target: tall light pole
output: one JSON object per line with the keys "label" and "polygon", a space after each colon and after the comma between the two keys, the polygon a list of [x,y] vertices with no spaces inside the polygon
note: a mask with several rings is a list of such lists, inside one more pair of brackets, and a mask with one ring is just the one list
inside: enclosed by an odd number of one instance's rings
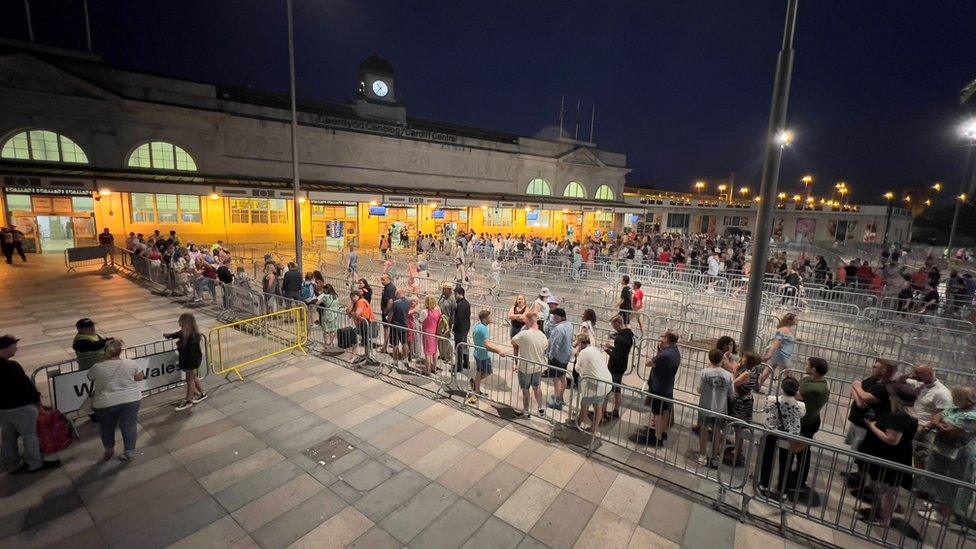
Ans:
{"label": "tall light pole", "polygon": [[756,338],[761,307],[765,267],[769,252],[769,241],[772,230],[773,214],[783,147],[788,145],[791,138],[785,127],[794,52],[794,38],[798,4],[798,0],[788,0],[782,43],[778,58],[768,130],[764,164],[761,183],[751,265],[740,344],[746,350],[756,350]]}
{"label": "tall light pole", "polygon": [[887,204],[886,219],[882,247],[886,249],[887,247],[891,217],[893,208],[892,201],[894,197],[894,193],[889,191],[884,194]]}
{"label": "tall light pole", "polygon": [[290,88],[291,123],[292,167],[293,200],[295,227],[295,250],[296,258],[295,262],[299,272],[304,272],[303,268],[302,253],[303,246],[302,237],[302,222],[300,198],[301,194],[300,185],[297,134],[298,127],[297,118],[294,49],[293,15],[292,0],[286,0],[287,14]]}
{"label": "tall light pole", "polygon": [[814,179],[812,175],[806,175],[801,178],[801,180],[804,185],[806,192],[806,197],[809,199],[811,196],[812,186]]}
{"label": "tall light pole", "polygon": [[947,257],[952,258],[952,248],[961,207],[963,203],[966,199],[967,193],[966,183],[967,179],[967,172],[969,172],[970,186],[968,194],[971,195],[973,191],[972,187],[976,180],[976,167],[971,167],[971,158],[973,153],[973,149],[976,144],[976,117],[966,123],[963,128],[963,135],[968,138],[969,142],[966,157],[963,175],[960,185],[960,195],[956,197],[954,213],[947,246]]}

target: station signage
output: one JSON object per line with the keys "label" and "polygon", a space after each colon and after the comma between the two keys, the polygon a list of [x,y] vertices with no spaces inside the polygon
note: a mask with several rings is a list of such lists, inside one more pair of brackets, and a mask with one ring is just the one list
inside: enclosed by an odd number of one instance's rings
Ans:
{"label": "station signage", "polygon": [[323,126],[334,129],[362,132],[393,137],[449,143],[458,143],[458,136],[450,133],[433,130],[414,128],[407,125],[386,124],[372,121],[350,119],[325,115],[320,115],[317,122]]}
{"label": "station signage", "polygon": [[3,185],[8,194],[40,194],[74,196],[90,196],[94,186],[91,180],[51,178],[28,176],[4,176]]}
{"label": "station signage", "polygon": [[384,196],[383,203],[393,206],[415,206],[428,205],[436,208],[444,206],[444,199],[418,196],[397,196]]}
{"label": "station signage", "polygon": [[245,198],[271,198],[290,199],[294,196],[294,192],[290,189],[251,188],[233,187],[221,187],[216,190],[222,196]]}

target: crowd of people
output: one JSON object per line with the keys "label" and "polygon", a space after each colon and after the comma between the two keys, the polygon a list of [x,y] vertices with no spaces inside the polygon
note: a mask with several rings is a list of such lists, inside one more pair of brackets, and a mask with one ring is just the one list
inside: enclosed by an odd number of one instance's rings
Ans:
{"label": "crowd of people", "polygon": [[[541,288],[532,300],[519,294],[502,319],[471,304],[466,296],[464,268],[480,253],[494,260],[522,255],[543,261],[556,257],[582,269],[594,261],[610,261],[626,267],[659,261],[716,275],[746,268],[749,243],[744,237],[649,235],[594,239],[582,244],[523,237],[462,234],[446,247],[428,234],[417,237],[418,260],[408,263],[406,283],[400,288],[389,236],[381,247],[383,262],[376,301],[370,281],[360,275],[359,253],[351,248],[344,261],[350,285],[346,303],[319,270],[301,273],[292,262],[284,266],[266,255],[261,281],[252,281],[242,265],[233,273],[230,254],[220,241],[209,247],[183,246],[174,231],[165,236],[157,232],[147,238],[131,233],[125,246],[151,268],[167,268],[178,274],[174,284],[195,301],[209,292],[216,301],[216,284],[235,285],[306,303],[327,344],[349,349],[358,364],[380,353],[389,355],[394,365],[432,376],[443,370],[468,373],[470,405],[489,394],[486,389],[500,359],[510,354],[518,390],[511,404],[519,416],[547,417],[548,410],[564,410],[571,396],[578,398],[579,410],[567,425],[601,438],[601,425],[621,419],[625,381],[636,339],[630,324],[647,300],[639,282],[623,274],[608,331],[592,308],[573,321],[548,288]],[[702,467],[745,466],[743,426],[756,423],[755,410],[762,409],[764,427],[772,433],[762,448],[758,482],[765,497],[813,503],[821,496],[808,484],[813,452],[809,444],[821,427],[821,413],[831,398],[827,361],[809,357],[799,378],[786,372],[795,365],[797,315],[784,314],[764,350],[740,353],[732,337],[717,338],[697,376],[697,416],[693,425],[675,425],[676,381],[683,366],[679,335],[669,330],[660,334],[655,355],[646,362],[645,406],[649,409],[648,422],[628,434],[632,443],[651,448],[668,446],[668,432],[681,426],[697,431],[698,443],[688,457]],[[879,358],[868,378],[852,384],[847,443],[856,452],[972,483],[976,478],[976,389],[966,386],[945,387],[927,365],[899,377],[894,364]],[[121,358],[124,343],[98,334],[91,319],[81,319],[73,346],[79,366],[93,382],[92,403],[107,460],[115,455],[115,429],[122,430],[122,461],[133,458],[142,373],[134,362]],[[911,490],[929,503],[920,512],[942,522],[966,517],[971,493],[947,483],[914,484],[911,473],[860,459],[857,472],[846,479],[852,494],[870,504],[860,511],[863,519],[886,527],[902,509],[897,505],[899,489]],[[58,466],[55,461],[42,461],[31,430],[41,398],[16,362],[17,339],[6,335],[0,339],[0,402],[4,466],[22,473]],[[186,396],[176,408],[182,411],[207,398],[196,372],[202,359],[199,331],[192,313],[180,316],[179,330],[165,336],[177,340],[181,368],[186,374]],[[442,282],[439,294],[424,294],[414,280],[429,277],[426,254],[449,247],[459,264],[456,280]],[[774,257],[769,268],[793,287],[793,277],[830,283],[833,276],[823,257],[787,263],[784,257]],[[888,275],[898,256],[887,256],[879,272],[857,259],[837,271],[842,283],[857,284]],[[904,278],[914,289],[939,286],[938,270],[933,267]],[[964,302],[973,279],[950,272],[948,288],[958,288]],[[491,331],[506,329],[508,346],[498,344]],[[16,445],[18,436],[25,447],[22,466]],[[735,438],[725,439],[730,420]]]}
{"label": "crowd of people", "polygon": [[[138,433],[137,422],[147,371],[134,360],[123,357],[125,342],[117,338],[107,337],[97,332],[95,321],[83,317],[76,322],[76,334],[72,342],[78,372],[84,371],[90,383],[86,407],[92,409],[89,417],[97,426],[103,449],[103,460],[108,461],[116,455],[116,432],[121,431],[122,451],[117,458],[124,463],[134,459]],[[20,364],[13,359],[17,352],[19,339],[10,334],[0,336],[0,425],[2,440],[0,455],[3,470],[19,475],[60,467],[60,461],[52,456],[43,457],[38,432],[38,417],[42,410],[41,395]],[[178,320],[179,330],[163,336],[174,341],[178,356],[177,368],[185,375],[187,397],[175,406],[176,411],[186,410],[208,398],[199,376],[203,358],[200,333],[193,313],[182,313]]]}

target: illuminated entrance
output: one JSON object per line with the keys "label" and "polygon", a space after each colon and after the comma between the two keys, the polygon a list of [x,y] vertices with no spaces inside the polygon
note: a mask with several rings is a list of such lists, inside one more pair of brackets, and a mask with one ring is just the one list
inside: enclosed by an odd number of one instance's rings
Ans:
{"label": "illuminated entrance", "polygon": [[36,253],[61,253],[67,248],[93,245],[97,243],[94,213],[94,200],[89,191],[15,188],[6,188],[4,200],[7,210],[7,217],[25,236],[23,245],[25,252]]}
{"label": "illuminated entrance", "polygon": [[316,244],[323,244],[328,248],[338,249],[355,240],[359,234],[357,220],[358,208],[356,203],[333,202],[324,203],[312,202],[311,207],[311,224],[313,240]]}

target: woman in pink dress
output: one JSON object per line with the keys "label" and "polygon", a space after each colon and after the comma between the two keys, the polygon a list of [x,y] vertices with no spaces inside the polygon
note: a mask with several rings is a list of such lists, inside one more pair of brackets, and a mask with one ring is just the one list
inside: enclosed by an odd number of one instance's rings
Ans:
{"label": "woman in pink dress", "polygon": [[425,374],[430,375],[434,370],[438,356],[438,342],[436,336],[437,327],[441,316],[436,297],[432,295],[428,295],[425,299],[425,306],[427,310],[427,314],[422,323],[423,330],[424,334],[423,339],[423,349],[425,360]]}

